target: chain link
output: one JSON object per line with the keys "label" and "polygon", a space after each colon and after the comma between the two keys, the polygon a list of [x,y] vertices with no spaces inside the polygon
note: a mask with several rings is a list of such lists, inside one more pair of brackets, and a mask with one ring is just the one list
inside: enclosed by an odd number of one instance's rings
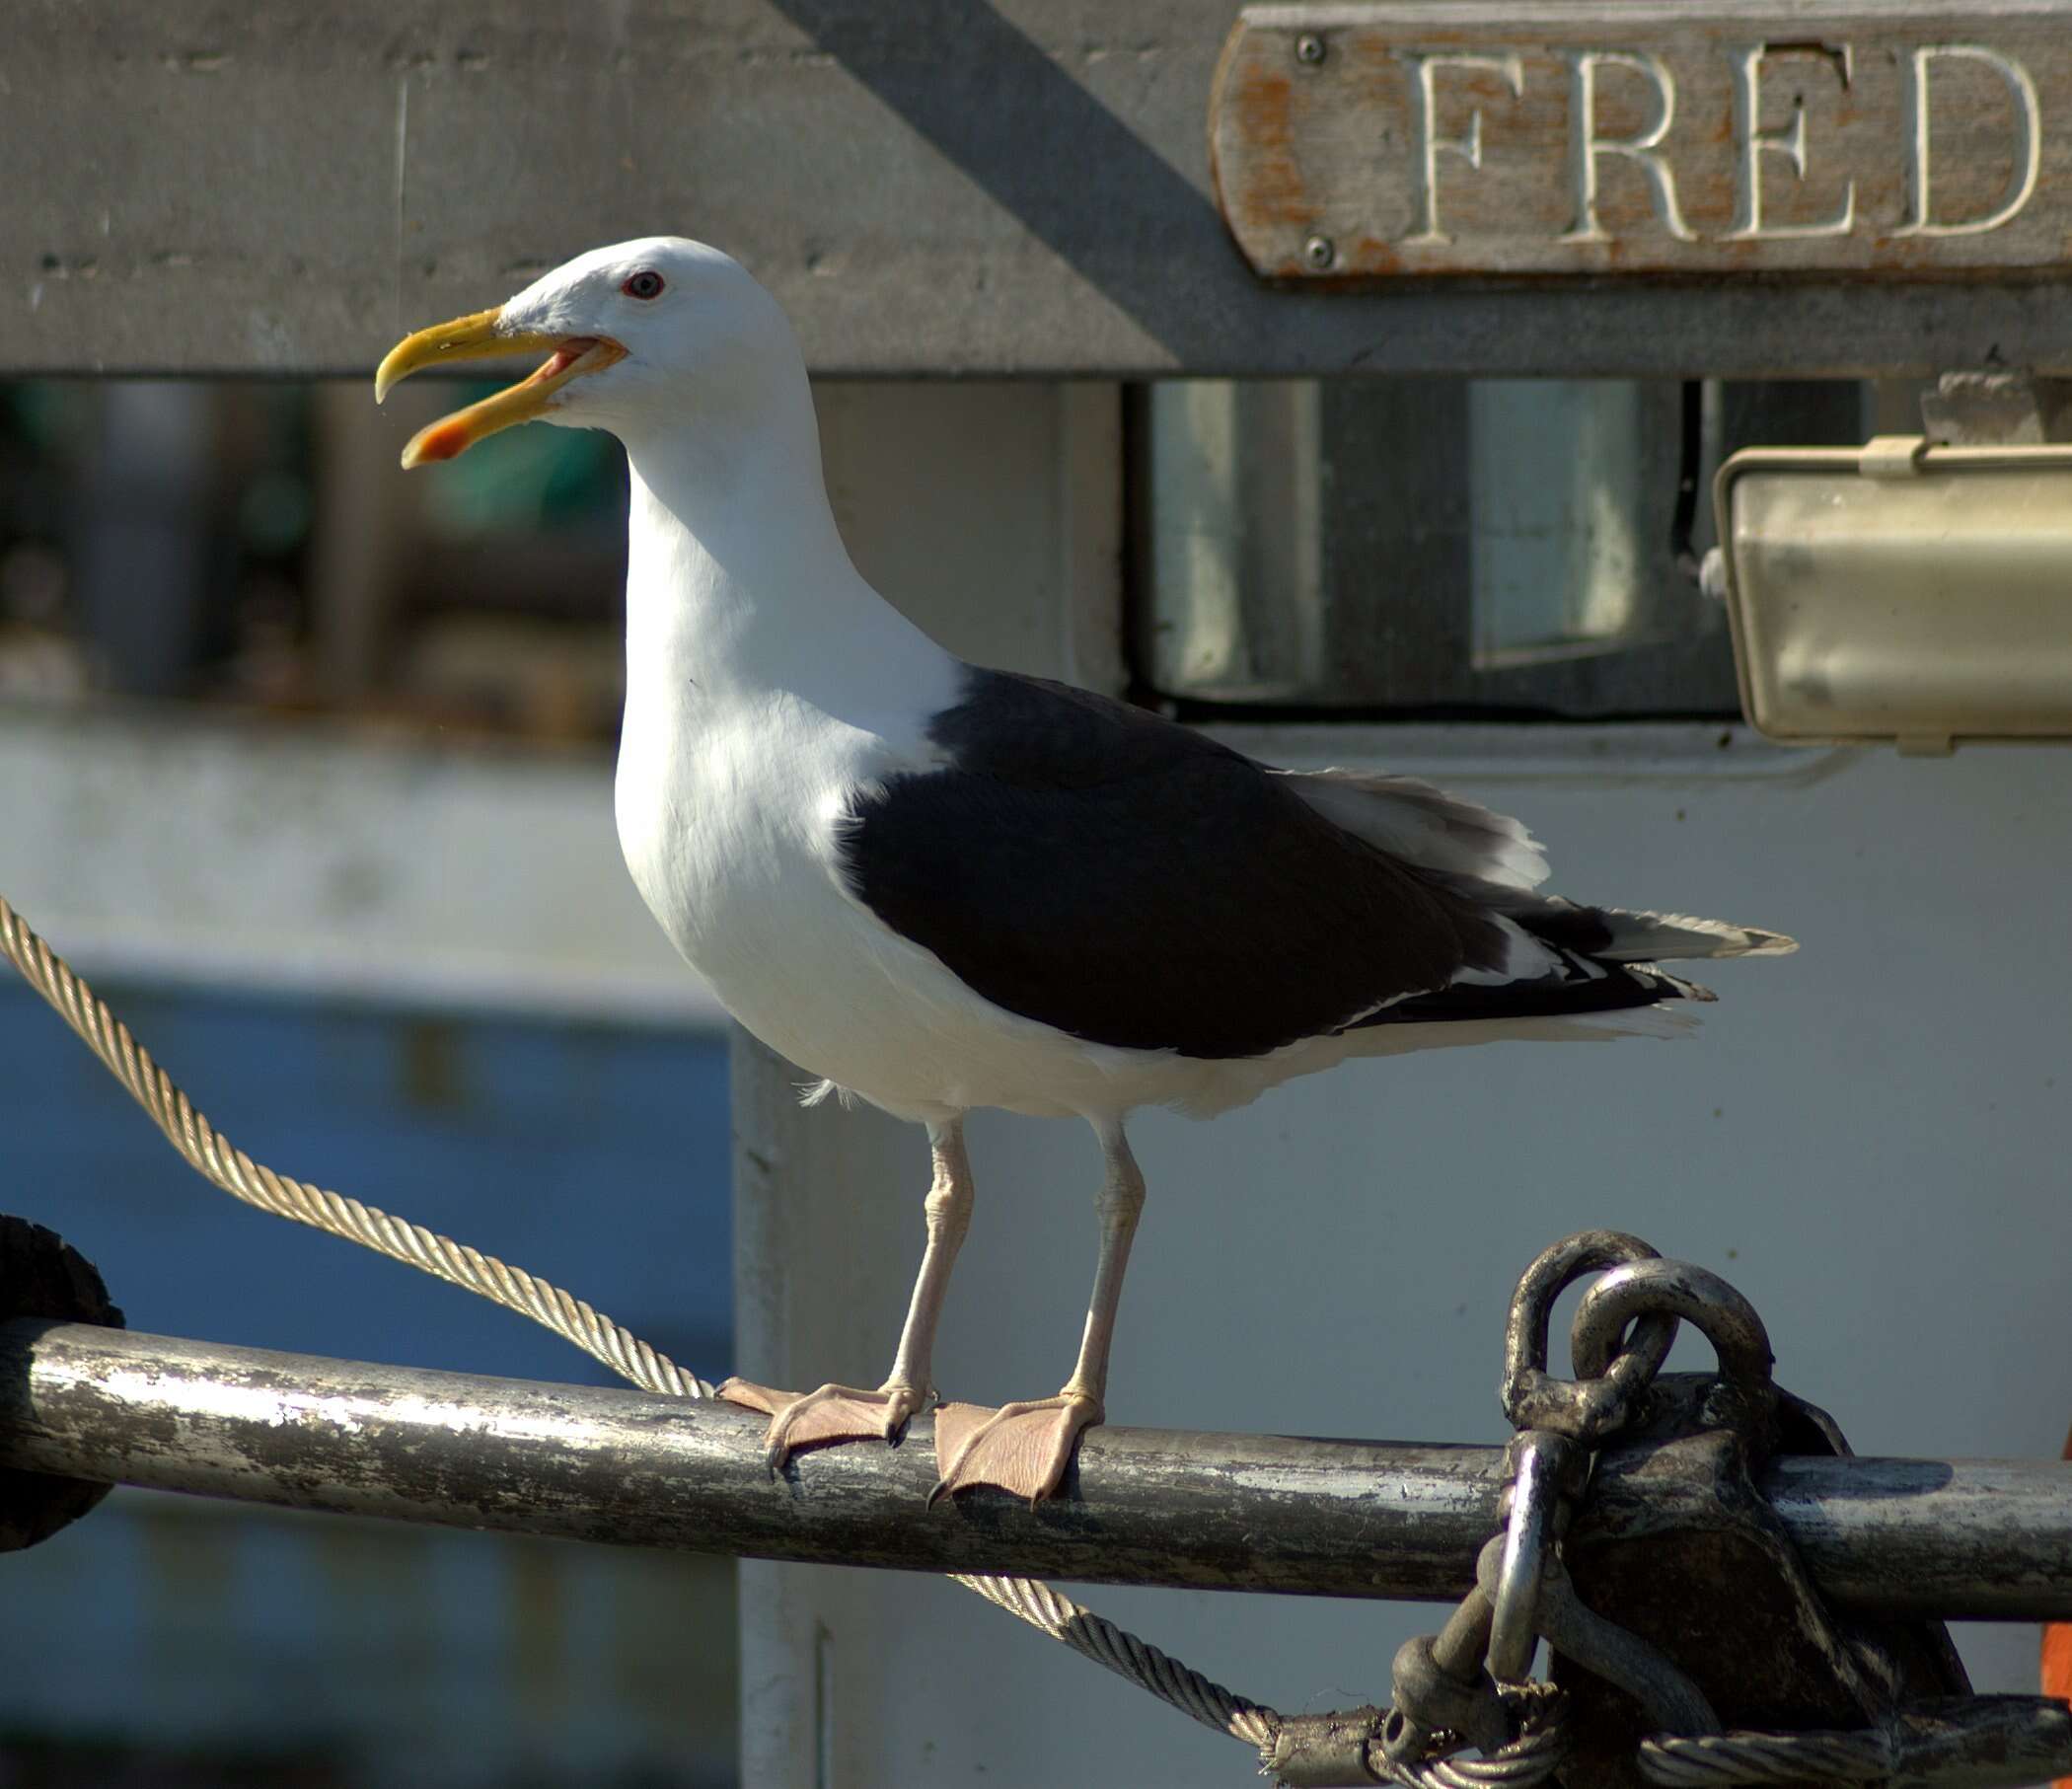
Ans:
{"label": "chain link", "polygon": [[1588,1456],[1574,1440],[1535,1429],[1515,1437],[1508,1455],[1512,1481],[1505,1494],[1502,1512],[1506,1525],[1495,1582],[1487,1588],[1492,1605],[1491,1628],[1485,1663],[1489,1676],[1500,1683],[1520,1680],[1528,1676],[1539,1633],[1538,1618],[1541,1586],[1552,1560],[1553,1551],[1588,1467]]}
{"label": "chain link", "polygon": [[1624,1232],[1591,1230],[1552,1244],[1527,1267],[1517,1286],[1507,1320],[1505,1372],[1500,1395],[1505,1415],[1516,1431],[1547,1430],[1592,1446],[1627,1424],[1672,1346],[1678,1321],[1667,1313],[1650,1313],[1637,1322],[1619,1354],[1591,1376],[1566,1380],[1549,1375],[1549,1335],[1553,1305],[1563,1290],[1588,1274],[1660,1257],[1647,1242]]}
{"label": "chain link", "polygon": [[1498,1730],[1525,1685],[1538,1640],[1563,1636],[1566,1652],[1634,1692],[1680,1731],[1717,1729],[1702,1696],[1652,1648],[1586,1609],[1573,1592],[1557,1546],[1588,1478],[1591,1451],[1632,1420],[1673,1343],[1677,1316],[1648,1309],[1618,1315],[1606,1358],[1569,1381],[1548,1373],[1550,1314],[1561,1292],[1587,1274],[1659,1262],[1652,1246],[1624,1232],[1591,1230],[1543,1250],[1520,1278],[1508,1317],[1502,1404],[1517,1432],[1508,1454],[1509,1479],[1499,1506],[1504,1527],[1479,1554],[1476,1584],[1438,1636],[1413,1640],[1397,1652],[1392,1679],[1397,1710],[1379,1747],[1394,1781],[1427,1781],[1420,1773],[1467,1767],[1450,1750],[1464,1734],[1483,1752],[1477,1766],[1505,1760],[1516,1744]]}
{"label": "chain link", "polygon": [[1500,1685],[1498,1691],[1515,1728],[1517,1737],[1476,1757],[1445,1753],[1407,1763],[1383,1762],[1386,1778],[1410,1789],[1529,1789],[1549,1779],[1566,1759],[1570,1750],[1567,1698],[1554,1685],[1539,1682]]}

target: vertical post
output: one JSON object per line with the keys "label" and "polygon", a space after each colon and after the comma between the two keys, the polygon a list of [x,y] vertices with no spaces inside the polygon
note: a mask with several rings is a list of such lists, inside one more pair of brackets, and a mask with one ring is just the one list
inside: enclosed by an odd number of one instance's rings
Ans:
{"label": "vertical post", "polygon": [[[739,1371],[759,1382],[804,1390],[832,1378],[873,1385],[883,1376],[923,1238],[922,1202],[928,1183],[925,1133],[868,1108],[799,1107],[802,1072],[736,1028],[730,1056],[734,1120],[736,1333]],[[771,1789],[817,1789],[846,1780],[867,1780],[886,1736],[858,1728],[887,1699],[871,1692],[870,1679],[897,1649],[883,1627],[888,1603],[869,1573],[745,1560],[740,1566],[742,1781]]]}

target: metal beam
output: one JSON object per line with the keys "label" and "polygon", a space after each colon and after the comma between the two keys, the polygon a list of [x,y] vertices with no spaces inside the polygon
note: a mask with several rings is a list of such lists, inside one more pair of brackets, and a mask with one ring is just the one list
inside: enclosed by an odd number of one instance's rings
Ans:
{"label": "metal beam", "polygon": [[[853,1447],[807,1454],[777,1477],[762,1461],[762,1419],[728,1405],[674,1403],[631,1391],[533,1383],[250,1350],[87,1326],[18,1320],[0,1326],[0,1463],[29,1470],[324,1511],[747,1556],[946,1572],[1051,1576],[1083,1581],[1374,1598],[1453,1600],[1470,1585],[1475,1553],[1495,1528],[1503,1450],[1104,1428],[1088,1434],[1071,1497],[1034,1511],[1007,1497],[980,1494],[930,1508],[925,1500],[935,1475],[929,1425],[921,1420],[901,1448]],[[1848,1607],[1978,1618],[2072,1617],[2072,1466],[2054,1463],[1846,1459],[1778,1461],[1763,1482],[1817,1583]],[[1637,1474],[1613,1502],[1644,1505],[1651,1491]]]}
{"label": "metal beam", "polygon": [[1234,17],[1230,0],[634,0],[610,8],[542,8],[526,0],[402,0],[382,8],[285,5],[226,9],[212,0],[19,0],[0,47],[1,372],[365,373],[404,329],[490,303],[579,249],[655,230],[692,233],[735,252],[784,302],[817,372],[871,375],[1399,373],[1915,376],[1990,363],[2072,370],[2060,283],[2041,281],[1578,282],[1350,293],[1285,292],[1259,282],[1234,250],[1212,196],[1206,136],[1212,75]]}

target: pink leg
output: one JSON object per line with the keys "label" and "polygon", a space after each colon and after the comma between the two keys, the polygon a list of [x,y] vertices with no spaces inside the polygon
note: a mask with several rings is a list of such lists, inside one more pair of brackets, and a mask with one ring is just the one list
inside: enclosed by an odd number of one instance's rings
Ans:
{"label": "pink leg", "polygon": [[1119,1123],[1100,1127],[1107,1173],[1097,1200],[1100,1239],[1095,1278],[1079,1354],[1072,1377],[1056,1397],[1012,1402],[994,1412],[972,1405],[946,1404],[937,1414],[936,1439],[939,1478],[930,1500],[980,1483],[997,1486],[1035,1503],[1058,1493],[1082,1431],[1103,1421],[1109,1356],[1123,1280],[1145,1197],[1145,1185]]}
{"label": "pink leg", "polygon": [[973,1188],[960,1118],[928,1129],[935,1176],[924,1206],[927,1239],[891,1374],[875,1391],[827,1383],[806,1394],[775,1390],[734,1378],[718,1387],[719,1396],[773,1416],[766,1440],[773,1468],[778,1468],[797,1449],[878,1436],[896,1444],[910,1419],[932,1401],[931,1359],[933,1342],[953,1264],[969,1226],[973,1203]]}

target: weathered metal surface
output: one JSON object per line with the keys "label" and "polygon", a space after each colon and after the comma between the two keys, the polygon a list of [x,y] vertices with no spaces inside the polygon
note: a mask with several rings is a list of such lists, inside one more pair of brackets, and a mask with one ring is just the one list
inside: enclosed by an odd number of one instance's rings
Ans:
{"label": "weathered metal surface", "polygon": [[927,1507],[936,1472],[930,1423],[918,1419],[904,1445],[807,1452],[775,1477],[764,1462],[765,1419],[726,1404],[391,1368],[76,1327],[0,1326],[0,1460],[146,1486],[388,1518],[753,1556],[954,1572],[995,1572],[1315,1594],[1432,1598],[1454,1594],[1493,1521],[1503,1451],[1103,1429],[1084,1446],[1074,1495],[1034,1512],[1009,1497],[981,1494]]}
{"label": "weathered metal surface", "polygon": [[[1230,0],[1005,0],[994,7],[949,0],[633,0],[609,8],[543,9],[524,0],[404,0],[387,7],[223,7],[214,0],[19,0],[0,47],[0,371],[364,373],[405,328],[487,304],[582,247],[654,230],[684,230],[737,253],[791,313],[815,370],[849,374],[1458,372],[1667,375],[1918,374],[1988,362],[2072,368],[2072,344],[2054,289],[1834,282],[1794,290],[1442,291],[1349,298],[1264,287],[1234,251],[1212,195],[1204,119]],[[1624,203],[1620,165],[1603,170],[1604,204]],[[1773,152],[1766,171],[1787,197],[1792,170]],[[1830,171],[1815,115],[1810,165]]]}
{"label": "weathered metal surface", "polygon": [[[2062,1593],[2062,1574],[2072,1567],[2072,1478],[2047,1461],[1935,1461],[1856,1456],[1840,1460],[1774,1458],[1757,1479],[1816,1588],[1836,1606],[1958,1619],[2063,1619],[2051,1611]],[[1606,1518],[1613,1521],[1621,1491],[1612,1478],[1592,1489]]]}
{"label": "weathered metal surface", "polygon": [[[925,1419],[898,1450],[856,1447],[807,1454],[775,1479],[763,1464],[763,1420],[720,1403],[680,1403],[618,1390],[532,1383],[284,1355],[91,1327],[0,1324],[0,1457],[12,1465],[280,1505],[629,1544],[930,1571],[1041,1574],[1080,1580],[1341,1596],[1451,1601],[1470,1587],[1476,1553],[1497,1525],[1503,1450],[1101,1428],[1087,1436],[1073,1496],[1033,1512],[1011,1499],[984,1494],[927,1508],[935,1467]],[[1850,1459],[1774,1461],[1759,1480],[1823,1596],[1857,1608],[2016,1619],[2072,1615],[2072,1467],[2058,1462]],[[1612,1450],[1593,1488],[1591,1525],[1673,1518],[1673,1490],[1636,1482]]]}
{"label": "weathered metal surface", "polygon": [[1239,20],[1220,71],[1210,124],[1219,198],[1239,245],[1258,273],[1283,279],[1517,275],[2057,272],[2065,265],[2072,175],[2072,10],[2060,0],[1982,6],[1746,4],[1719,8],[1667,3],[1466,7],[1428,3],[1254,5]]}
{"label": "weathered metal surface", "polygon": [[[1565,1555],[1585,1600],[1687,1673],[1730,1729],[1803,1733],[1861,1729],[1923,1697],[1964,1696],[1971,1687],[1940,1622],[1836,1611],[1810,1577],[1790,1532],[1757,1487],[1755,1474],[1765,1455],[1833,1458],[1842,1446],[1830,1427],[1788,1397],[1771,1406],[1703,1377],[1673,1376],[1658,1380],[1645,1436],[1660,1445],[1610,1460],[1599,1478],[1645,1494],[1676,1486],[1662,1503],[1621,1503],[1607,1526],[1596,1500],[1598,1478]],[[1554,1675],[1575,1692],[1580,1782],[1638,1785],[1631,1709],[1574,1667],[1597,1670],[1586,1656],[1555,1643],[1563,1658]],[[1693,1737],[1719,1728],[1686,1726],[1674,1730]]]}

